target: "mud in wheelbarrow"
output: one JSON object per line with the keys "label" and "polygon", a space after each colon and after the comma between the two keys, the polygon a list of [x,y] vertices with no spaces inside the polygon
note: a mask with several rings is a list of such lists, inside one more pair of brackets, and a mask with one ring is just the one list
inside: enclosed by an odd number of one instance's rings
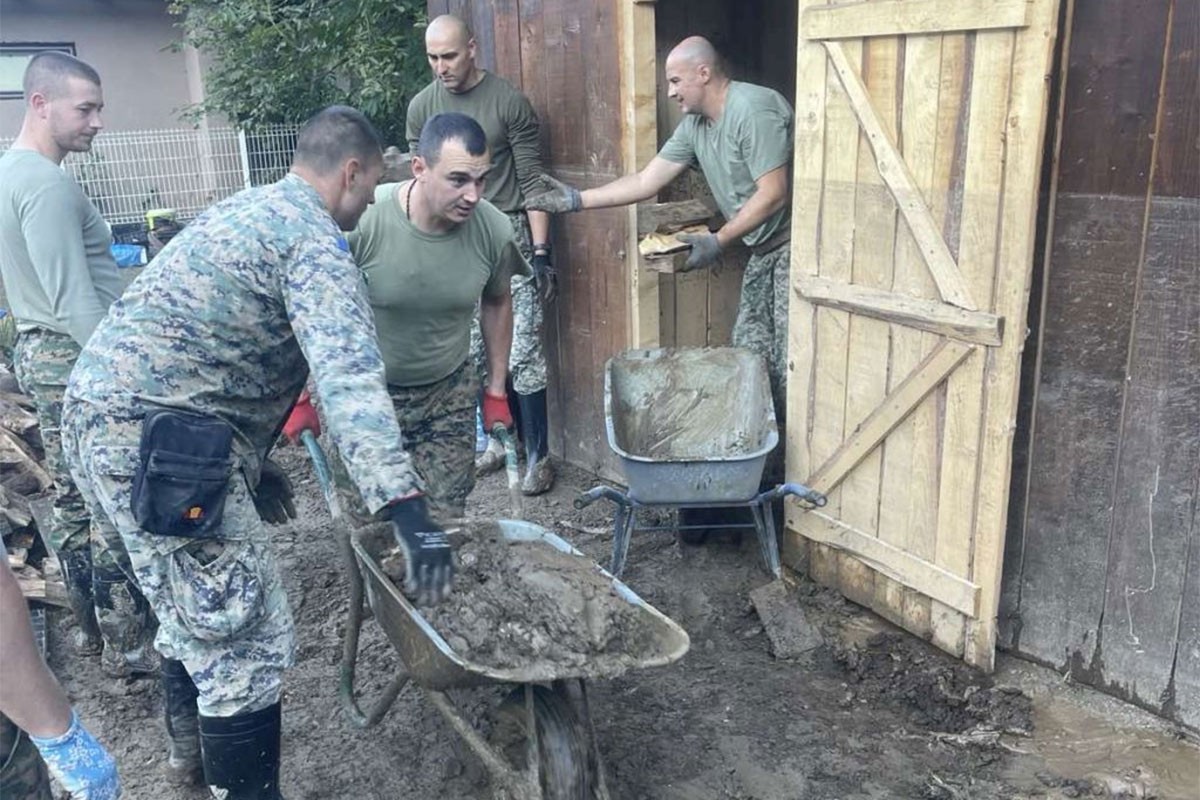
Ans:
{"label": "mud in wheelbarrow", "polygon": [[[473,661],[467,654],[456,652],[410,601],[397,588],[380,565],[380,554],[393,544],[389,525],[364,527],[350,534],[349,540],[372,613],[404,663],[404,672],[398,675],[370,715],[360,713],[354,698],[354,656],[343,662],[343,701],[362,724],[374,724],[409,680],[418,685],[487,768],[501,796],[521,800],[609,800],[588,701],[585,679],[614,677],[631,669],[668,665],[686,654],[690,641],[682,628],[639,598],[634,592],[596,565],[592,567],[611,583],[613,594],[636,611],[641,633],[639,651],[595,654],[584,663],[570,666],[534,659],[513,667],[498,668]],[[446,694],[446,690],[493,685],[514,686],[500,707],[491,739],[483,735]],[[581,555],[565,541],[538,526],[523,522],[502,520],[495,523],[504,539],[539,543],[566,553]]]}

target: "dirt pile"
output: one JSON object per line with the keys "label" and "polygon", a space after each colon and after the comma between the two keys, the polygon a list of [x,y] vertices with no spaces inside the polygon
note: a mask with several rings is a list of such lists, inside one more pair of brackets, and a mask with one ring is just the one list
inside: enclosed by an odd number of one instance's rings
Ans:
{"label": "dirt pile", "polygon": [[994,686],[989,677],[931,651],[927,652],[919,642],[896,633],[884,632],[873,636],[862,646],[839,646],[834,649],[834,659],[848,672],[850,691],[854,698],[871,702],[882,700],[901,703],[917,723],[931,730],[952,733],[983,729],[1007,732],[1029,732],[1032,728],[1032,701],[1018,689]]}
{"label": "dirt pile", "polygon": [[[539,542],[513,541],[505,538],[495,524],[477,523],[454,535],[458,570],[450,598],[433,608],[421,610],[423,615],[457,654],[471,661],[500,669],[527,666],[535,662],[570,668],[603,660],[605,672],[622,671],[644,658],[657,655],[657,641],[643,613],[615,593],[610,580],[596,571],[594,562]],[[379,554],[382,568],[400,586],[404,572],[403,555],[394,547]]]}

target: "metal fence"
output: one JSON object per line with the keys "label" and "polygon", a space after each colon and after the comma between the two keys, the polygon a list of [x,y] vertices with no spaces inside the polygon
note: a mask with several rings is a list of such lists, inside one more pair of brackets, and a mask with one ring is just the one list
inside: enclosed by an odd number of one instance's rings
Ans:
{"label": "metal fence", "polygon": [[[111,226],[144,224],[147,210],[172,209],[181,222],[195,216],[214,203],[246,187],[273,182],[287,173],[295,145],[297,126],[284,125],[246,131],[230,127],[103,132],[94,141],[90,153],[70,153],[63,163]],[[0,139],[0,153],[8,149],[14,139]]]}

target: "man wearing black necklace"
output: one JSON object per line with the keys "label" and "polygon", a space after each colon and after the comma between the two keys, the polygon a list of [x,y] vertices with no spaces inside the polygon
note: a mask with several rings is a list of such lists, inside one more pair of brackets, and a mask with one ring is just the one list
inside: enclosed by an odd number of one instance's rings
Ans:
{"label": "man wearing black necklace", "polygon": [[484,131],[473,118],[455,112],[433,115],[423,127],[411,164],[412,180],[379,185],[371,205],[347,240],[366,281],[386,370],[388,388],[416,470],[424,480],[432,513],[444,519],[461,517],[474,482],[475,410],[479,395],[479,376],[469,356],[472,321],[478,303],[488,366],[483,406],[484,424],[490,432],[497,421],[509,428],[514,426],[505,391],[513,324],[510,279],[531,274],[529,266],[519,249],[508,218],[482,197],[492,163]]}

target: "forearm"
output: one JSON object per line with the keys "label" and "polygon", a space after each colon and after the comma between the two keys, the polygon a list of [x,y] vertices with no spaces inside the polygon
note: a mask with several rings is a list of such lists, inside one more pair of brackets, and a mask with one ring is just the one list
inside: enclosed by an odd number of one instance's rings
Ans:
{"label": "forearm", "polygon": [[761,225],[773,214],[785,205],[787,198],[786,192],[759,188],[746,202],[734,217],[726,222],[716,233],[718,240],[722,247],[727,247]]}
{"label": "forearm", "polygon": [[498,297],[484,297],[481,302],[480,315],[481,332],[485,348],[488,368],[486,388],[492,394],[499,395],[504,393],[508,370],[513,328],[512,297],[510,293],[506,292]]}
{"label": "forearm", "polygon": [[642,201],[654,196],[661,187],[648,182],[641,172],[619,178],[602,186],[582,191],[580,195],[583,209],[607,208],[626,205]]}
{"label": "forearm", "polygon": [[550,229],[550,216],[547,212],[531,210],[527,212],[533,246],[549,243]]}
{"label": "forearm", "polygon": [[24,598],[6,559],[0,566],[0,677],[0,710],[29,734],[40,737],[54,737],[63,734],[70,725],[71,709],[64,692],[46,666],[36,648]]}

